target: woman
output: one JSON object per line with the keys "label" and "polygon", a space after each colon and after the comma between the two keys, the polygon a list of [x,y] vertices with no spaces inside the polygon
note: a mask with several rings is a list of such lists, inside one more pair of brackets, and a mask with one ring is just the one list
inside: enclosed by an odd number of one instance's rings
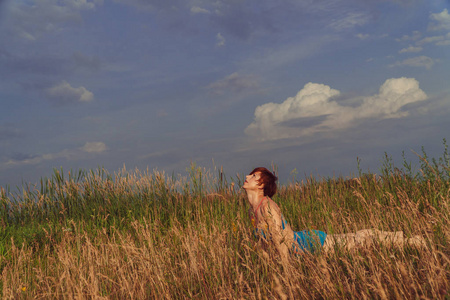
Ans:
{"label": "woman", "polygon": [[287,259],[290,251],[297,253],[303,251],[313,251],[319,249],[326,251],[330,251],[334,250],[335,245],[344,246],[347,250],[359,246],[368,245],[375,240],[392,245],[403,246],[405,241],[412,245],[426,247],[423,239],[417,236],[406,240],[403,236],[403,232],[386,232],[372,229],[368,230],[361,230],[355,233],[345,234],[328,235],[324,232],[316,230],[306,230],[298,232],[293,231],[284,218],[279,207],[271,198],[276,193],[277,187],[276,183],[277,177],[271,172],[262,166],[254,169],[246,178],[243,187],[247,194],[248,200],[251,206],[251,214],[252,222],[255,228],[255,233],[268,240],[272,241],[280,254],[283,260]]}

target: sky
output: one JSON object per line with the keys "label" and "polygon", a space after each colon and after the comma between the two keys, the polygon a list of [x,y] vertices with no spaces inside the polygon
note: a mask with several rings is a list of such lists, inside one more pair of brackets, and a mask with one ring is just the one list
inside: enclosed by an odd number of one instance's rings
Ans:
{"label": "sky", "polygon": [[450,0],[286,0],[282,1],[248,0],[0,0],[0,186],[19,186],[24,182],[32,184],[52,175],[54,168],[66,171],[103,167],[112,174],[123,168],[164,171],[168,174],[184,174],[191,164],[213,171],[222,167],[226,175],[246,174],[257,166],[276,167],[281,183],[310,176],[355,176],[358,166],[364,171],[379,173],[385,153],[392,157],[395,165],[401,166],[403,151],[407,160],[419,165],[417,153],[424,147],[430,157],[439,157],[444,152],[443,139],[450,141]]}

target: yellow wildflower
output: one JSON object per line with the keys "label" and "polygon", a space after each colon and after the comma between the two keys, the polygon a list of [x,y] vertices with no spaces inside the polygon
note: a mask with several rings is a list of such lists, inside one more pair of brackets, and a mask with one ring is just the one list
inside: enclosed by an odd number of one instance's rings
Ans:
{"label": "yellow wildflower", "polygon": [[233,233],[234,232],[238,231],[237,230],[235,223],[233,221],[232,226]]}

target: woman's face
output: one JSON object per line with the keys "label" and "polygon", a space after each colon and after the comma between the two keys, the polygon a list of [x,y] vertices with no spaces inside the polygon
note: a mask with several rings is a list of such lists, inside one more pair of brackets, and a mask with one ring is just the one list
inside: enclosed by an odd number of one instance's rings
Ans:
{"label": "woman's face", "polygon": [[247,190],[250,189],[262,189],[263,187],[262,183],[261,185],[259,184],[260,176],[261,173],[259,172],[255,172],[254,174],[250,174],[246,176],[246,180],[244,181],[243,188]]}

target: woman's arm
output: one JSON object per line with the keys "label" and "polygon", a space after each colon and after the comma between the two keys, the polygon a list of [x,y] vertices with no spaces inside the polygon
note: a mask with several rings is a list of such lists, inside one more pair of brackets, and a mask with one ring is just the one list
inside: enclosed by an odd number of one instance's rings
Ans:
{"label": "woman's arm", "polygon": [[292,246],[292,242],[289,236],[289,230],[285,230],[283,229],[281,212],[279,208],[275,203],[268,201],[261,209],[262,223],[266,225],[268,233],[270,236],[283,261],[287,261],[289,256],[289,250]]}

